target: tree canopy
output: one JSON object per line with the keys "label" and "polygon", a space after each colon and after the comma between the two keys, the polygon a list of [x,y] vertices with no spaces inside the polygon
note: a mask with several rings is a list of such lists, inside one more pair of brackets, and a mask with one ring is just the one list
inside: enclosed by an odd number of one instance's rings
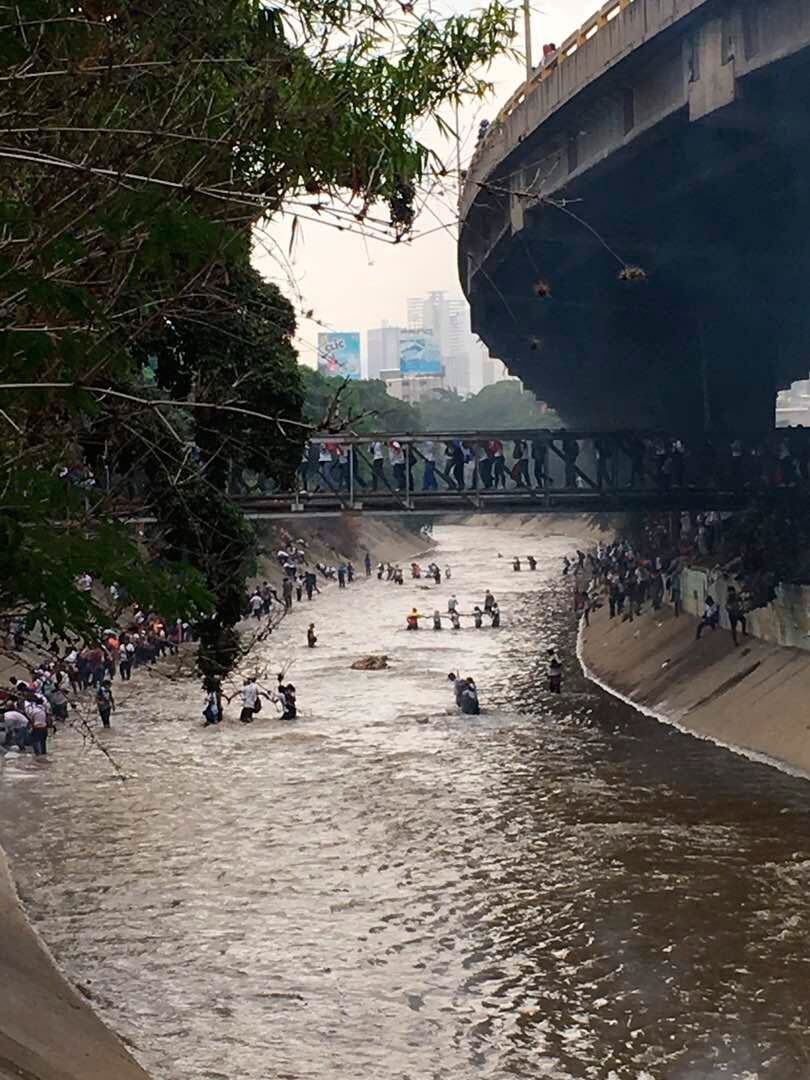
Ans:
{"label": "tree canopy", "polygon": [[412,405],[399,400],[388,393],[382,380],[354,380],[346,383],[338,377],[330,377],[308,368],[302,370],[305,397],[304,416],[316,427],[329,428],[327,410],[340,391],[339,426],[351,428],[359,433],[375,431],[386,432],[496,431],[507,429],[553,429],[561,426],[558,416],[541,403],[517,381],[507,380],[483,388],[479,393],[463,398],[453,391],[445,390],[436,393],[434,398]]}
{"label": "tree canopy", "polygon": [[[145,595],[163,573],[179,587],[160,590],[169,616],[192,607],[225,625],[233,619],[234,582],[244,578],[251,540],[228,508],[222,508],[228,582],[211,572],[218,559],[199,530],[177,531],[177,514],[189,513],[190,493],[208,506],[221,506],[225,462],[256,468],[270,458],[279,477],[288,473],[300,450],[302,391],[291,343],[296,311],[250,270],[251,228],[261,217],[283,211],[400,240],[411,227],[420,185],[439,164],[413,134],[415,121],[439,116],[443,104],[485,91],[479,72],[511,40],[512,13],[498,0],[476,13],[441,20],[412,13],[411,5],[363,0],[299,0],[270,7],[259,0],[86,0],[22,0],[4,13],[0,36],[0,283],[0,394],[3,573],[15,586],[3,592],[1,616],[16,613],[60,632],[84,634],[102,618],[89,601],[62,603],[81,564],[107,582],[131,572]],[[159,525],[140,542],[122,524],[122,499],[151,498]],[[98,484],[80,489],[71,477],[93,460]],[[151,386],[143,382],[144,365],[155,374]]]}

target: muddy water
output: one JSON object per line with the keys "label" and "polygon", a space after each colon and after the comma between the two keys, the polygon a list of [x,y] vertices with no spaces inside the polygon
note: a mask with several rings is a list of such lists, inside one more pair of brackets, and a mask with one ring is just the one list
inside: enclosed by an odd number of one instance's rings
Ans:
{"label": "muddy water", "polygon": [[[527,541],[484,527],[440,529],[440,562],[453,566],[453,579],[434,591],[364,581],[344,594],[333,588],[311,606],[321,642],[314,653],[301,647],[309,610],[294,614],[265,650],[271,666],[291,657],[302,717],[286,726],[265,711],[254,725],[201,730],[198,694],[185,684],[138,678],[106,738],[134,778],[116,784],[101,757],[64,732],[45,767],[27,760],[2,767],[0,830],[32,914],[62,964],[159,1079],[431,1080],[594,1077],[603,1080],[679,1080],[720,1077],[785,1079],[810,1076],[810,787],[642,718],[577,674],[567,588],[559,576],[559,558],[572,545],[560,536],[535,543],[539,571],[517,575],[496,554],[527,550]],[[402,628],[405,609],[443,607],[452,591],[468,611],[489,584],[503,604],[502,630],[407,634]],[[463,721],[452,708],[446,673],[458,668],[477,677],[486,714]],[[552,700],[543,692],[541,651],[554,642],[567,656],[564,697]],[[349,663],[371,650],[390,654],[390,672],[352,672]]]}

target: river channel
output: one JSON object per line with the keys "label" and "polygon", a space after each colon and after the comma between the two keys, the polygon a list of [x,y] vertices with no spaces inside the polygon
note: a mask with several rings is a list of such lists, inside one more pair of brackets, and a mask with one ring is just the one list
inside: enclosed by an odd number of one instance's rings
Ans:
{"label": "river channel", "polygon": [[[104,738],[132,778],[116,782],[104,758],[69,731],[56,736],[48,763],[7,759],[0,775],[0,834],[32,918],[66,971],[158,1080],[501,1080],[508,1077],[613,1080],[783,1080],[810,1076],[810,785],[646,719],[584,679],[576,662],[570,588],[560,575],[561,559],[575,544],[561,535],[538,540],[483,525],[437,528],[437,559],[453,577],[436,589],[363,580],[344,592],[333,587],[292,615],[261,649],[261,665],[291,661],[301,718],[285,725],[266,708],[253,725],[202,730],[200,694],[193,684],[139,675]],[[452,592],[468,612],[489,585],[502,605],[502,629],[406,633],[403,615],[411,607],[444,609]],[[485,713],[465,720],[454,709],[447,674],[452,668],[477,677]],[[543,652],[554,643],[566,659],[563,697],[551,698],[543,688]],[[388,672],[351,671],[351,661],[372,651],[389,654]],[[499,554],[535,553],[538,572],[517,574]],[[320,638],[316,651],[302,647],[310,614]]]}

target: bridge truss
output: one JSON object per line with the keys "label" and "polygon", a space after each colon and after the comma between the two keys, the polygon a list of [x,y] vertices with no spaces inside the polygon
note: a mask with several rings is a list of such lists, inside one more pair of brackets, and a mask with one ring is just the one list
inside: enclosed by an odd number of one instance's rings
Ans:
{"label": "bridge truss", "polygon": [[[249,518],[300,518],[363,514],[408,514],[435,515],[489,513],[598,513],[638,511],[731,510],[749,503],[754,489],[777,481],[786,486],[790,479],[775,451],[773,461],[784,471],[770,478],[766,471],[770,456],[726,439],[721,449],[708,443],[690,451],[678,437],[656,433],[603,433],[539,430],[510,430],[497,432],[448,432],[425,434],[324,435],[310,445],[300,468],[296,490],[236,493],[235,500]],[[797,483],[806,466],[794,461]]]}

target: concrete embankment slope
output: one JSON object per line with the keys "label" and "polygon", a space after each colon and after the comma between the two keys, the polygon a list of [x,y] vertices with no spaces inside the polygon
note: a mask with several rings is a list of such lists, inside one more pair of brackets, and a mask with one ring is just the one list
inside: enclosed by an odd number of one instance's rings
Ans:
{"label": "concrete embankment slope", "polygon": [[728,630],[704,631],[701,641],[695,641],[696,618],[684,614],[676,619],[670,607],[658,612],[648,612],[632,622],[610,619],[605,608],[595,613],[581,637],[581,658],[588,674],[629,701],[697,735],[796,772],[810,774],[810,653],[743,637],[737,649]]}
{"label": "concrete embankment slope", "polygon": [[80,995],[61,975],[48,952],[26,918],[15,891],[4,855],[0,852],[0,987],[0,1080],[148,1080],[147,1074],[140,1068],[113,1034],[107,1029]]}

